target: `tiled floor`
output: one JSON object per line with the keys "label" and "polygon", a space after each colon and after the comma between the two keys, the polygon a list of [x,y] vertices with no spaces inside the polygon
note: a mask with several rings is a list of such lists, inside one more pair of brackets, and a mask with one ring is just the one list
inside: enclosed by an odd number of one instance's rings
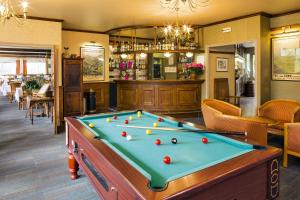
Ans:
{"label": "tiled floor", "polygon": [[[0,200],[94,200],[98,198],[93,188],[80,170],[81,177],[77,180],[73,181],[70,180],[67,164],[67,153],[65,145],[65,138],[64,134],[54,136],[52,133],[52,126],[50,120],[41,118],[37,118],[31,126],[29,119],[24,119],[25,111],[18,111],[16,104],[9,104],[4,97],[0,97]],[[281,191],[280,200],[300,200],[300,159],[291,158],[289,168],[285,169],[281,167]],[[202,123],[195,117],[190,117],[185,119],[193,122]],[[280,145],[280,139],[276,138],[272,138],[271,143]]]}

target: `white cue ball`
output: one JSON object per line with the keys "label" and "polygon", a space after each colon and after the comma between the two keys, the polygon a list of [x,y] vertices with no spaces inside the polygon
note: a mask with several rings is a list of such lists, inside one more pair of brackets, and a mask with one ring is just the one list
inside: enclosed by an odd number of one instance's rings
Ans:
{"label": "white cue ball", "polygon": [[132,136],[131,135],[127,135],[126,139],[129,141],[132,140]]}

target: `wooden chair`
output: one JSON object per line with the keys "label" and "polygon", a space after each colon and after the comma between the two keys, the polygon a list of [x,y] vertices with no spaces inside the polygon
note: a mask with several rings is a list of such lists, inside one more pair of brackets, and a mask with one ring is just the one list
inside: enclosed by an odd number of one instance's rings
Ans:
{"label": "wooden chair", "polygon": [[19,82],[10,82],[9,84],[11,88],[11,90],[8,94],[9,101],[11,104],[14,99],[14,95],[16,91],[16,87],[17,88],[21,86],[21,83]]}
{"label": "wooden chair", "polygon": [[288,166],[288,155],[291,155],[295,156],[300,157],[300,123],[286,123],[284,126],[284,151],[283,166],[286,167]]}
{"label": "wooden chair", "polygon": [[283,136],[284,134],[284,124],[287,123],[291,123],[300,122],[300,102],[294,101],[296,100],[278,99],[268,101],[258,108],[257,118],[265,121],[269,121],[268,132],[272,134]]}
{"label": "wooden chair", "polygon": [[228,78],[215,78],[214,81],[214,98],[220,100],[228,102],[234,104],[232,105],[240,106],[240,97],[238,96],[230,96],[229,93],[229,83]]}
{"label": "wooden chair", "polygon": [[206,128],[214,130],[227,131],[247,132],[247,137],[263,145],[267,145],[267,123],[262,122],[258,120],[241,117],[241,109],[229,103],[220,100],[212,99],[205,99],[202,104],[202,112]]}

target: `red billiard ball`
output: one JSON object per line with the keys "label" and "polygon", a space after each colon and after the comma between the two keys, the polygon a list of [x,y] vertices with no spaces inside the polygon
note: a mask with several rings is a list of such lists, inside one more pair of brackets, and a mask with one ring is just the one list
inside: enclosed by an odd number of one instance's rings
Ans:
{"label": "red billiard ball", "polygon": [[127,133],[124,131],[122,131],[121,135],[122,137],[126,137]]}
{"label": "red billiard ball", "polygon": [[159,117],[158,120],[158,122],[162,122],[163,120],[163,119]]}
{"label": "red billiard ball", "polygon": [[155,142],[156,145],[160,145],[161,143],[160,139],[156,139]]}
{"label": "red billiard ball", "polygon": [[208,143],[208,139],[204,137],[203,139],[202,137],[202,143],[207,144]]}
{"label": "red billiard ball", "polygon": [[130,122],[127,120],[126,119],[124,123],[127,124]]}
{"label": "red billiard ball", "polygon": [[170,164],[171,162],[171,158],[169,156],[165,156],[163,160],[164,163],[166,164]]}
{"label": "red billiard ball", "polygon": [[116,115],[112,117],[114,118],[112,119],[117,120],[117,116]]}

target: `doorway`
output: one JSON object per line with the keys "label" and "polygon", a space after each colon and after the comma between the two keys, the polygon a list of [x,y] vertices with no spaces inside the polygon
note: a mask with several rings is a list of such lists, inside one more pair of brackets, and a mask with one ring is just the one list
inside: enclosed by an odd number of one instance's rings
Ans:
{"label": "doorway", "polygon": [[19,45],[0,45],[0,93],[2,104],[0,107],[10,109],[11,118],[16,117],[15,120],[21,120],[23,125],[30,124],[33,126],[40,126],[49,127],[51,132],[55,132],[55,108],[54,104],[55,100],[55,87],[54,70],[55,66],[54,57],[54,49],[50,47],[42,47],[40,46],[36,47]]}
{"label": "doorway", "polygon": [[[228,88],[227,96],[231,96],[230,97],[228,101],[241,107],[243,112],[242,115],[245,116],[256,116],[257,101],[255,92],[256,80],[256,70],[255,43],[253,42],[246,42],[244,43],[209,47],[209,52],[208,56],[209,62],[209,73],[208,77],[209,81],[209,94],[210,98],[218,98],[216,91],[221,88],[215,88],[216,80],[220,79],[224,82],[221,84],[229,84],[224,88]],[[230,99],[234,99],[234,101],[230,100]]]}

